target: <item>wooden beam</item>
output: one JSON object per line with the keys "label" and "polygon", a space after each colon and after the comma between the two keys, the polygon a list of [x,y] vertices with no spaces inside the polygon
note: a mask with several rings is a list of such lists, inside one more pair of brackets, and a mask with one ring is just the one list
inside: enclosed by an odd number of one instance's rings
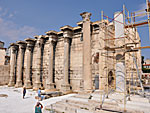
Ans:
{"label": "wooden beam", "polygon": [[139,47],[133,49],[145,49],[150,48],[150,46],[142,46],[144,47]]}
{"label": "wooden beam", "polygon": [[143,22],[137,23],[126,25],[125,24],[125,28],[134,27],[135,27],[143,25],[148,24],[148,21]]}

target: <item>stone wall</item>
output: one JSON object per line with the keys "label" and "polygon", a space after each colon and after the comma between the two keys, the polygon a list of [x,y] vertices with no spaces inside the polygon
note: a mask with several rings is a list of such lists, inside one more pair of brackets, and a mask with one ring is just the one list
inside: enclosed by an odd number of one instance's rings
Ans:
{"label": "stone wall", "polygon": [[82,59],[83,61],[82,57],[83,53],[82,52],[83,44],[81,40],[81,34],[78,34],[74,36],[72,40],[71,46],[70,59],[70,83],[72,87],[72,88],[74,91],[79,90],[80,90],[80,86],[82,86],[82,75],[83,71],[82,73],[83,68],[82,63],[83,63]]}
{"label": "stone wall", "polygon": [[63,81],[63,73],[64,69],[63,71],[64,63],[64,59],[63,61],[64,57],[64,43],[63,39],[58,39],[58,41],[56,45],[55,52],[55,65],[54,70],[55,68],[54,75],[55,81],[56,85],[55,83],[57,89],[61,89],[61,85]]}
{"label": "stone wall", "polygon": [[92,41],[91,39],[92,43],[92,48],[91,46],[92,52],[91,56],[92,60],[92,77],[93,89],[94,87],[94,81],[96,76],[99,76],[99,62],[100,64],[99,59],[99,47],[100,47],[99,43],[98,39],[99,41],[99,34],[98,36],[99,32],[100,31],[96,30],[94,32],[93,30]]}
{"label": "stone wall", "polygon": [[9,81],[9,73],[10,73],[9,69],[9,65],[0,65],[0,85],[7,85]]}
{"label": "stone wall", "polygon": [[0,65],[4,65],[5,63],[6,50],[5,48],[0,48]]}
{"label": "stone wall", "polygon": [[[91,22],[90,19],[91,14],[86,12],[81,14],[83,21],[79,22],[77,27],[66,26],[59,28],[62,30],[59,32],[53,31],[49,31],[44,35],[35,36],[35,39],[31,38],[28,38],[23,41],[19,41],[11,44],[12,54],[12,61],[11,59],[12,64],[16,64],[17,70],[14,70],[15,66],[11,65],[11,71],[10,75],[11,77],[10,82],[10,86],[17,82],[15,80],[22,81],[22,83],[18,83],[18,88],[24,85],[28,88],[32,88],[36,90],[39,88],[44,88],[46,91],[51,90],[59,90],[68,93],[67,91],[71,91],[78,92],[82,90],[89,91],[98,88],[99,85],[97,83],[101,84],[100,89],[106,89],[107,84],[108,86],[108,81],[114,77],[113,80],[115,79],[115,68],[117,59],[116,56],[119,55],[115,53],[116,42],[113,40],[115,36],[115,30],[113,22],[108,25],[107,21],[100,22],[102,21]],[[130,62],[126,61],[132,58],[131,55],[126,55],[124,59],[128,67],[133,64],[133,60]],[[140,68],[140,58],[141,54],[140,51],[134,53],[137,58],[137,62]],[[139,41],[136,47],[140,47],[140,39],[137,34],[136,40]],[[127,40],[126,44],[132,42],[132,37],[131,35],[131,40]],[[124,42],[119,48],[121,48],[118,50],[122,50]],[[20,77],[20,72],[24,73],[23,74],[23,78]],[[120,53],[123,57],[124,53],[121,51]],[[16,53],[24,52],[22,55]],[[131,34],[136,31],[131,31],[130,34]],[[21,58],[24,56],[24,59]],[[17,61],[14,59],[17,58]],[[12,78],[15,77],[15,79]]]}

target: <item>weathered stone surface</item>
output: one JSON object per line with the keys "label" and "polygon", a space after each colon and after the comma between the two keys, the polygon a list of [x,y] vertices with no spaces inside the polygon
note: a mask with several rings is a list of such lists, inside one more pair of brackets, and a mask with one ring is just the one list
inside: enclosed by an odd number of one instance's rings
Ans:
{"label": "weathered stone surface", "polygon": [[34,44],[34,40],[32,39],[27,38],[26,40],[27,44],[25,56],[26,56],[26,59],[23,61],[26,61],[26,66],[24,74],[25,73],[24,75],[26,76],[23,76],[24,80],[23,78],[24,82],[24,86],[27,88],[32,88],[31,81],[31,73],[32,69],[31,71],[32,61],[33,50]]}
{"label": "weathered stone surface", "polygon": [[[73,113],[105,113],[120,112],[124,112],[123,103],[115,103],[117,102],[110,100],[112,99],[105,99],[105,101],[102,106],[102,109],[100,109],[100,102],[97,98],[97,100],[90,99],[86,97],[89,97],[89,94],[80,95],[80,94],[73,97],[70,97],[64,100],[57,102],[46,107],[47,110],[50,109],[56,112]],[[136,100],[137,104],[135,104],[135,100],[129,101],[127,103],[127,107],[126,112],[129,113],[139,113],[148,112],[150,104],[146,101],[142,102],[143,100],[141,99],[137,101]],[[100,95],[99,94],[95,94],[96,95],[91,94],[92,95],[95,97],[97,95],[100,99]],[[134,107],[130,106],[133,105],[134,103]],[[140,107],[145,107],[141,109]],[[116,98],[118,98],[117,95]],[[131,97],[134,98],[134,97],[135,96]]]}
{"label": "weathered stone surface", "polygon": [[14,86],[15,84],[15,80],[16,68],[17,58],[16,60],[17,56],[17,52],[18,46],[16,44],[12,43],[11,46],[11,51],[10,64],[10,77],[8,86]]}
{"label": "weathered stone surface", "polygon": [[9,83],[10,73],[10,66],[8,65],[0,65],[0,85],[7,85]]}
{"label": "weathered stone surface", "polygon": [[[116,62],[119,62],[118,56],[119,54],[126,58],[123,59],[126,66],[126,71],[132,70],[136,78],[136,68],[133,62],[133,57],[130,52],[124,56],[123,52],[119,52],[115,53],[106,51],[106,49],[115,48],[117,43],[113,40],[104,41],[108,39],[115,37],[115,27],[114,23],[110,23],[106,20],[102,21],[91,22],[90,19],[91,13],[85,12],[81,14],[83,20],[77,23],[78,25],[77,27],[65,26],[60,28],[61,32],[51,31],[46,32],[46,35],[35,36],[36,39],[32,39],[35,41],[35,45],[33,47],[33,51],[29,55],[28,46],[23,49],[25,49],[25,53],[20,54],[20,48],[15,54],[15,56],[11,56],[11,59],[14,59],[15,62],[10,65],[11,69],[10,78],[10,83],[14,84],[14,86],[16,82],[19,86],[25,85],[27,87],[34,87],[34,89],[42,88],[48,91],[52,89],[77,92],[81,92],[85,91],[89,92],[95,89],[99,89],[107,91],[109,87],[116,88],[115,80]],[[132,29],[129,29],[124,31],[130,34],[129,38],[125,40],[127,46],[132,48],[140,46],[140,38],[136,30]],[[137,59],[137,63],[141,72],[141,50],[134,52]],[[132,44],[135,39],[137,42],[136,46]],[[52,47],[52,42],[55,42],[53,46]],[[136,33],[136,37],[132,36]],[[124,47],[124,43],[120,46]],[[131,76],[131,74],[127,74],[127,76]],[[18,76],[20,77],[18,80]]]}
{"label": "weathered stone surface", "polygon": [[83,72],[84,86],[84,90],[92,90],[92,76],[91,63],[91,59],[92,61],[91,56],[91,23],[90,19],[91,13],[86,12],[79,14],[82,16],[83,20]]}
{"label": "weathered stone surface", "polygon": [[0,48],[0,65],[4,65],[5,63],[6,50],[6,48]]}
{"label": "weathered stone surface", "polygon": [[17,64],[17,73],[16,78],[17,76],[16,81],[15,87],[22,87],[23,83],[23,76],[22,78],[23,74],[24,58],[24,54],[26,43],[22,41],[18,41],[17,43],[19,47],[18,53]]}

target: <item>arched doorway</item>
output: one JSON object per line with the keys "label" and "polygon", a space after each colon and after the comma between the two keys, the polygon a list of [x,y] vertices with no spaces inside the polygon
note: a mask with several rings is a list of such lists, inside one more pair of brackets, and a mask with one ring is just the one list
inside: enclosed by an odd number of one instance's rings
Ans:
{"label": "arched doorway", "polygon": [[95,75],[94,80],[95,91],[96,90],[100,89],[99,88],[99,75]]}
{"label": "arched doorway", "polygon": [[113,86],[114,84],[114,76],[112,75],[114,75],[112,71],[109,71],[108,76],[108,84],[109,86]]}

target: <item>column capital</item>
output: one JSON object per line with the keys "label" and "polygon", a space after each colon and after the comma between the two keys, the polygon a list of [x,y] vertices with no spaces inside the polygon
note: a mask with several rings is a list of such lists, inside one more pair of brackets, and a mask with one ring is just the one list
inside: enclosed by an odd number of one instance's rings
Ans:
{"label": "column capital", "polygon": [[12,52],[15,53],[15,52],[18,48],[18,45],[15,43],[11,43],[10,46],[12,48]]}
{"label": "column capital", "polygon": [[46,32],[47,36],[48,37],[50,42],[56,42],[58,38],[58,35],[57,34],[59,33],[53,30],[49,30],[51,31]]}
{"label": "column capital", "polygon": [[64,26],[60,28],[63,32],[63,37],[66,38],[72,38],[73,34],[73,27],[72,27],[68,25],[67,25],[65,26]]}
{"label": "column capital", "polygon": [[83,22],[86,21],[90,21],[90,17],[92,14],[88,12],[84,12],[80,14],[82,16],[83,20]]}
{"label": "column capital", "polygon": [[53,30],[51,30],[45,33],[49,36],[52,35],[58,36],[57,35],[57,33],[59,33]]}
{"label": "column capital", "polygon": [[31,43],[29,42],[34,43],[35,41],[35,39],[29,38],[27,38],[25,39],[26,43]]}
{"label": "column capital", "polygon": [[10,46],[17,46],[17,44],[15,43],[10,43]]}
{"label": "column capital", "polygon": [[35,35],[35,37],[34,35],[35,39],[40,40],[41,39],[45,39],[46,37],[46,35]]}
{"label": "column capital", "polygon": [[27,49],[31,51],[35,43],[35,39],[30,38],[26,38],[25,40],[27,44]]}
{"label": "column capital", "polygon": [[19,47],[19,49],[25,49],[26,45],[26,42],[24,41],[18,41],[16,42]]}
{"label": "column capital", "polygon": [[37,35],[35,36],[34,36],[36,40],[36,43],[37,47],[42,47],[43,42],[44,44],[44,39],[47,37],[44,35],[38,35],[40,36]]}

